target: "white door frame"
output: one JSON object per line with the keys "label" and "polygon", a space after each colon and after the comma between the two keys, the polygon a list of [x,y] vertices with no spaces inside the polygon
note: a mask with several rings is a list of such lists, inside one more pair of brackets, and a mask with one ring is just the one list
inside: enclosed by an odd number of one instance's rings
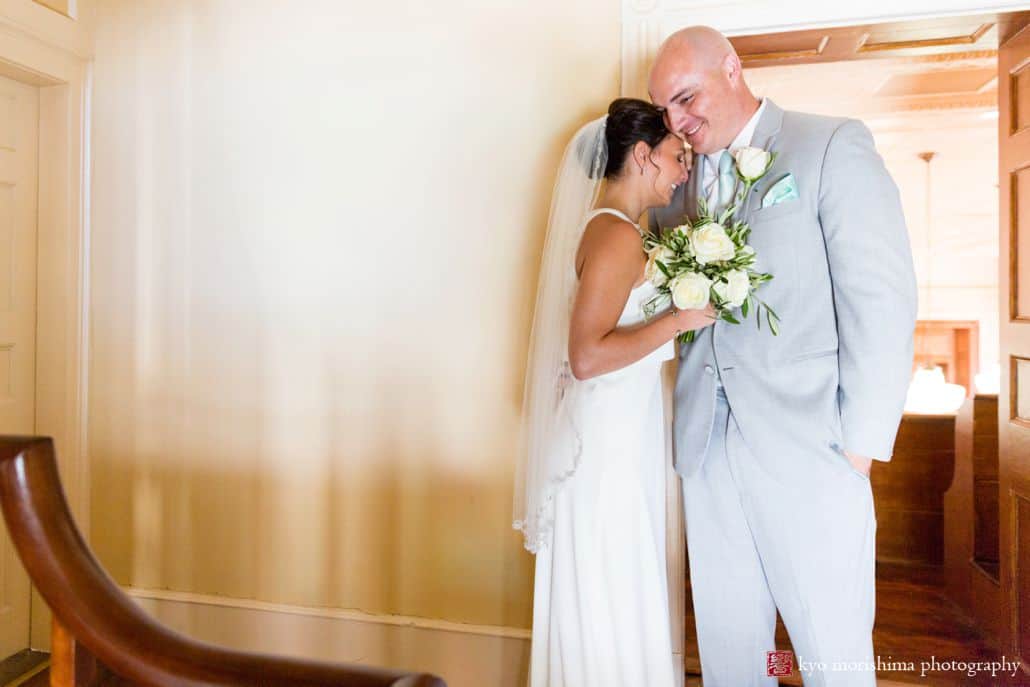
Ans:
{"label": "white door frame", "polygon": [[774,3],[767,0],[622,0],[622,18],[621,93],[625,96],[647,98],[647,70],[662,40],[676,30],[689,25],[703,24],[711,26],[730,36],[771,33],[835,26],[845,26],[947,16],[1030,10],[1030,2],[1014,2],[1009,0],[866,0],[862,3],[852,2],[827,2],[823,0],[783,0]]}
{"label": "white door frame", "polygon": [[[709,25],[730,36],[772,33],[835,26],[845,26],[946,16],[1030,10],[1030,2],[955,0],[868,0],[864,3],[826,2],[822,0],[785,0],[776,4],[765,0],[622,0],[622,19],[621,92],[623,96],[647,99],[647,72],[662,40],[675,31],[689,25]],[[668,573],[675,653],[681,667],[685,649],[685,607],[686,545],[682,514],[682,497],[674,471],[670,470],[670,486],[667,497],[667,533]],[[683,681],[683,671],[678,671],[678,679]]]}
{"label": "white door frame", "polygon": [[[37,266],[36,399],[35,433],[54,437],[63,485],[78,524],[88,540],[89,528],[89,481],[85,439],[88,304],[89,168],[89,103],[93,41],[91,0],[80,0],[75,8],[82,20],[72,19],[28,0],[0,0],[0,75],[39,87],[38,244]],[[30,641],[33,648],[49,649],[50,613],[37,593],[33,592]]]}

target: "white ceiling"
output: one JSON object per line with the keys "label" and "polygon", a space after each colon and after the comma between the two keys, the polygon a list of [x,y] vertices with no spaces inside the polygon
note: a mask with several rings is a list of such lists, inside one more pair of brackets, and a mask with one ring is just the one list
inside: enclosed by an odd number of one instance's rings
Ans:
{"label": "white ceiling", "polygon": [[997,109],[997,59],[994,53],[986,52],[981,55],[910,57],[893,59],[859,60],[745,69],[745,78],[757,95],[770,97],[786,108],[836,115],[843,115],[867,118],[910,112],[945,111],[989,111]]}

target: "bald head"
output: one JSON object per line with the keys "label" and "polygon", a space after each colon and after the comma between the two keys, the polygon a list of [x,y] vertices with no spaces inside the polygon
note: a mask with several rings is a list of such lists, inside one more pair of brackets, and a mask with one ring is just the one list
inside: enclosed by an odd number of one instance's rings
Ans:
{"label": "bald head", "polygon": [[759,102],[751,93],[743,79],[741,62],[732,45],[720,32],[708,26],[693,26],[678,31],[667,38],[660,48],[649,77],[649,90],[653,102],[666,110],[667,127],[687,140],[698,153],[709,153],[727,147],[757,108]]}
{"label": "bald head", "polygon": [[735,49],[725,36],[713,28],[705,26],[694,26],[682,29],[669,36],[660,47],[652,72],[652,76],[656,70],[668,68],[686,61],[695,60],[706,64],[713,69],[729,55],[736,55]]}

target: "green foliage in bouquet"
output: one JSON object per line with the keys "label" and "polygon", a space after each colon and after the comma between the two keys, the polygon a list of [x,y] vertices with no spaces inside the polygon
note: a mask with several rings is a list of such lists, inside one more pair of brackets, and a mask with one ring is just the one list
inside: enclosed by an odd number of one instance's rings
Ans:
{"label": "green foliage in bouquet", "polygon": [[[710,301],[718,319],[738,325],[753,312],[757,327],[761,329],[763,315],[773,335],[779,334],[779,319],[774,310],[755,294],[758,288],[773,278],[771,274],[754,270],[755,250],[748,243],[751,227],[737,216],[741,203],[751,188],[771,167],[776,156],[754,148],[744,150],[752,156],[747,162],[753,170],[757,155],[759,168],[746,177],[741,171],[741,158],[737,156],[737,175],[744,187],[735,195],[734,202],[716,217],[710,210],[705,199],[699,199],[697,219],[645,237],[644,248],[648,255],[647,276],[657,288],[657,294],[644,305],[645,316],[651,317],[660,309],[672,304],[681,309],[701,309]],[[692,330],[680,334],[677,338],[682,344],[695,340],[696,332]]]}

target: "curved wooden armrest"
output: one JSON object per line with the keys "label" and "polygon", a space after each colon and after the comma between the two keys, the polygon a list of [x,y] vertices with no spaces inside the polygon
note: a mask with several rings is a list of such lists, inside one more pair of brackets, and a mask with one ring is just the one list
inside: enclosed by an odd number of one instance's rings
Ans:
{"label": "curved wooden armrest", "polygon": [[113,674],[134,684],[158,687],[245,686],[314,687],[445,687],[445,683],[435,676],[353,665],[341,665],[291,658],[268,656],[223,648],[191,639],[158,623],[127,596],[96,560],[74,523],[58,473],[53,443],[49,437],[0,436],[0,504],[13,542],[32,580],[54,614],[55,620]]}

